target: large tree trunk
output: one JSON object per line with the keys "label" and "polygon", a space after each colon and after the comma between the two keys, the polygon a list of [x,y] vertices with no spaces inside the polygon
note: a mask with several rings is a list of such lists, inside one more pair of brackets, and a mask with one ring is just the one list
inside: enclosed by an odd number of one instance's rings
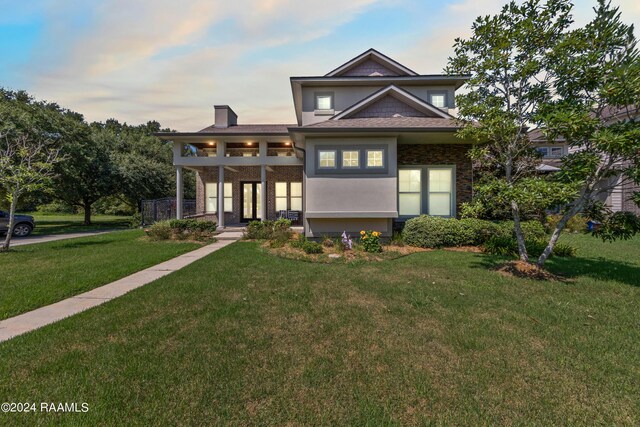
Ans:
{"label": "large tree trunk", "polygon": [[542,268],[544,264],[551,254],[560,236],[568,221],[572,218],[581,210],[585,200],[587,196],[583,196],[577,200],[575,204],[564,214],[556,226],[546,247],[543,252],[538,259],[537,262],[538,267]]}
{"label": "large tree trunk", "polygon": [[519,207],[516,201],[512,201],[511,204],[512,214],[514,221],[514,230],[518,246],[519,254],[520,259],[525,262],[529,262],[528,252],[527,251],[525,241],[525,237],[521,225]]}
{"label": "large tree trunk", "polygon": [[84,225],[91,225],[91,204],[86,198],[83,202],[84,214]]}
{"label": "large tree trunk", "polygon": [[0,247],[0,252],[5,252],[9,250],[14,227],[15,223],[15,212],[17,204],[18,196],[17,194],[13,194],[12,196],[9,215],[10,217],[6,236],[4,241]]}

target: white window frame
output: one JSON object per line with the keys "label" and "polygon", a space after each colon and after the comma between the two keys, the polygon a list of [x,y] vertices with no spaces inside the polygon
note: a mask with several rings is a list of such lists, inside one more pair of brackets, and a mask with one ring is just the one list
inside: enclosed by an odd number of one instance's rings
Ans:
{"label": "white window frame", "polygon": [[[302,193],[303,191],[302,182],[290,182],[289,203],[291,210],[298,211],[302,211]],[[294,194],[294,185],[297,186],[299,185],[299,196]],[[293,204],[299,204],[299,209],[295,208]]]}
{"label": "white window frame", "polygon": [[[359,169],[360,167],[360,151],[358,150],[342,150],[341,153],[341,158],[342,168],[347,169]],[[354,159],[352,157],[351,159],[351,154],[355,153],[355,159],[356,164],[355,165],[349,164],[345,164],[345,154],[349,153],[349,157],[348,161],[351,163]]]}
{"label": "white window frame", "polygon": [[[429,103],[433,105],[434,107],[442,109],[447,108],[447,97],[446,93],[433,93],[429,95]],[[434,101],[435,96],[436,97],[442,97],[442,106],[438,106]]]}
{"label": "white window frame", "polygon": [[[282,210],[287,210],[288,208],[288,197],[289,193],[288,188],[288,183],[286,182],[276,182],[275,185],[275,208],[276,212],[278,212]],[[279,195],[278,190],[280,184],[280,186],[284,185],[284,195]],[[284,208],[278,207],[278,201],[283,202],[284,200]]]}
{"label": "white window frame", "polygon": [[[333,149],[327,150],[320,149],[319,151],[318,149],[318,169],[336,169],[337,167],[337,156],[337,150]],[[323,166],[322,163],[322,154],[324,153],[333,153],[333,166]]]}
{"label": "white window frame", "polygon": [[229,213],[233,212],[233,184],[230,182],[225,182],[224,185],[224,201],[223,199],[224,207],[224,211],[225,213]]}
{"label": "white window frame", "polygon": [[[205,182],[205,213],[217,213],[218,203],[218,182]],[[214,210],[207,210],[210,205],[208,200],[213,199],[213,204]],[[209,194],[213,191],[214,195]]]}
{"label": "white window frame", "polygon": [[[427,209],[428,215],[432,216],[455,217],[455,178],[456,180],[455,168],[448,166],[434,166],[432,167],[427,167],[426,170],[427,171],[426,194]],[[430,173],[433,170],[448,170],[451,175],[451,183],[449,191],[431,191],[430,186],[431,186]],[[449,215],[436,215],[431,213],[430,196],[433,194],[449,194]]]}
{"label": "white window frame", "polygon": [[[403,167],[398,170],[398,213],[400,217],[412,217],[416,215],[412,214],[404,214],[400,212],[400,200],[402,194],[419,194],[419,211],[417,215],[422,214],[423,196],[423,175],[424,175],[422,167]],[[400,191],[400,180],[399,178],[401,170],[416,170],[420,172],[420,188],[416,191]]]}
{"label": "white window frame", "polygon": [[[374,169],[383,168],[384,168],[384,164],[385,160],[384,155],[384,150],[382,149],[367,149],[366,152],[366,168]],[[373,165],[373,166],[369,164],[369,157],[371,153],[380,153],[380,165]]]}

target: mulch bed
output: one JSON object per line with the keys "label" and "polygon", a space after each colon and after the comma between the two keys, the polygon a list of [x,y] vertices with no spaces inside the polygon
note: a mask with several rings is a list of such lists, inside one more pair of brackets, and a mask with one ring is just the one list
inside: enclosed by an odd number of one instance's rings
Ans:
{"label": "mulch bed", "polygon": [[546,270],[540,268],[536,265],[519,260],[515,261],[511,261],[498,267],[497,271],[504,275],[537,280],[552,281],[558,281],[567,282],[566,278],[554,274]]}

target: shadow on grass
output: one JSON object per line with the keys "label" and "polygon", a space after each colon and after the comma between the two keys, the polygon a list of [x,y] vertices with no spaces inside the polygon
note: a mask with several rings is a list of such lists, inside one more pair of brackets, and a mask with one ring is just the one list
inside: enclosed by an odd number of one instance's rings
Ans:
{"label": "shadow on grass", "polygon": [[71,249],[87,247],[99,245],[104,245],[112,243],[118,240],[114,238],[104,238],[102,239],[91,240],[73,241],[76,239],[68,239],[70,240],[61,241],[51,248],[60,249]]}
{"label": "shadow on grass", "polygon": [[[612,280],[628,285],[640,287],[640,265],[622,261],[606,259],[601,257],[597,258],[593,258],[579,257],[571,258],[551,257],[544,267],[550,272],[568,279],[573,279],[583,277],[588,277],[597,280]],[[488,255],[477,257],[476,267],[481,267],[487,269],[495,269],[514,258],[503,257]]]}

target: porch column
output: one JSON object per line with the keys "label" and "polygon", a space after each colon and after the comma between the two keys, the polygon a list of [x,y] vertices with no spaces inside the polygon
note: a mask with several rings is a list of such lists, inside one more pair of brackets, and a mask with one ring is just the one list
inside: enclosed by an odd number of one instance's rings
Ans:
{"label": "porch column", "polygon": [[183,170],[182,166],[176,166],[176,219],[183,219]]}
{"label": "porch column", "polygon": [[225,213],[224,206],[224,166],[220,165],[218,172],[218,205],[217,209],[218,227],[224,228],[225,224],[224,217]]}
{"label": "porch column", "polygon": [[261,168],[261,218],[263,221],[267,219],[267,197],[266,174],[266,165],[262,163]]}

